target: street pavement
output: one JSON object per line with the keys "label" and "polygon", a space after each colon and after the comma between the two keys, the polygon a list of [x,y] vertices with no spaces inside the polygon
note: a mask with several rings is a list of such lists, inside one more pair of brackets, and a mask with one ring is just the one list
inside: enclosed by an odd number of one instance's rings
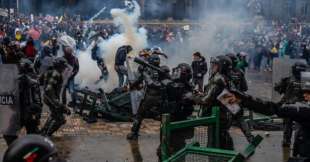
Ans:
{"label": "street pavement", "polygon": [[[77,115],[73,114],[67,118],[67,124],[51,138],[56,144],[61,156],[71,162],[139,162],[143,161],[148,162],[156,162],[157,160],[156,150],[159,144],[159,132],[160,122],[149,119],[144,120],[141,131],[141,135],[138,142],[130,142],[126,140],[126,134],[130,132],[131,123],[123,122],[112,122],[101,120],[93,124],[89,124],[84,121]],[[265,137],[263,141],[257,149],[255,153],[248,162],[284,162],[288,157],[289,149],[283,149],[281,146],[282,132],[274,132],[254,131],[254,134],[259,134]],[[247,75],[249,79],[249,89],[248,93],[267,100],[271,99],[271,73],[252,73],[252,72]],[[246,147],[247,143],[244,136],[238,128],[232,128],[230,131],[234,139],[235,148],[239,151],[241,151]],[[6,147],[4,141],[0,137],[0,158],[1,160]],[[205,134],[206,128],[200,128],[196,130]],[[46,112],[43,116],[43,120],[46,119]],[[265,134],[270,134],[269,136],[265,136]]]}

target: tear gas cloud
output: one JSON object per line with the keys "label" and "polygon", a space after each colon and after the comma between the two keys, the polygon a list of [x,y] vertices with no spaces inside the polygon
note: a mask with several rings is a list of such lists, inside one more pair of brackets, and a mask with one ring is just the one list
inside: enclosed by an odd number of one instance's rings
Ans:
{"label": "tear gas cloud", "polygon": [[192,60],[192,53],[199,51],[209,60],[210,57],[226,54],[230,52],[239,52],[233,50],[230,46],[238,40],[243,40],[247,37],[243,31],[246,23],[251,22],[249,18],[251,14],[246,8],[246,1],[238,0],[234,1],[229,4],[225,4],[223,0],[221,0],[215,5],[210,8],[206,8],[206,6],[203,6],[200,11],[194,11],[199,13],[199,23],[202,24],[199,28],[193,28],[193,26],[190,26],[191,29],[188,32],[188,38],[185,42],[167,45],[163,45],[167,51],[166,51],[170,57],[167,63],[171,66],[174,66],[181,62],[185,62],[190,63]]}
{"label": "tear gas cloud", "polygon": [[[196,29],[191,27],[188,40],[181,43],[161,43],[165,53],[169,56],[170,59],[162,61],[171,68],[182,62],[190,63],[192,59],[192,53],[199,51],[209,60],[210,57],[220,55],[229,52],[233,52],[229,46],[231,44],[236,40],[239,40],[244,37],[240,32],[246,19],[245,15],[249,15],[246,10],[240,10],[240,5],[233,5],[222,7],[226,10],[222,10],[218,7],[211,11],[204,9],[199,12],[200,21],[203,25],[202,29]],[[101,74],[96,62],[91,59],[91,53],[92,45],[89,46],[86,51],[80,51],[78,55],[80,66],[80,71],[77,76],[78,83],[83,87],[87,86],[91,88],[102,88],[108,91],[110,91],[117,86],[118,78],[114,68],[114,61],[116,52],[119,47],[123,45],[131,45],[134,50],[132,53],[136,54],[148,45],[147,40],[147,31],[143,28],[138,28],[137,24],[141,15],[140,7],[136,1],[133,0],[134,10],[130,12],[126,9],[120,9],[118,8],[110,10],[110,14],[113,19],[114,26],[119,28],[121,32],[112,36],[107,40],[102,40],[99,44],[102,56],[104,59],[110,73],[108,81],[102,81],[98,84],[95,84]],[[158,4],[154,4],[154,10],[157,10]],[[183,12],[181,11],[173,11],[176,12]]]}
{"label": "tear gas cloud", "polygon": [[130,45],[134,48],[132,53],[136,53],[146,47],[147,47],[147,33],[145,29],[137,27],[137,23],[140,16],[140,7],[137,2],[133,1],[134,9],[132,12],[129,12],[125,9],[112,9],[110,13],[113,18],[115,26],[119,27],[121,32],[112,36],[107,40],[103,40],[99,43],[100,51],[110,73],[109,76],[108,82],[102,81],[96,85],[95,82],[98,80],[101,73],[97,66],[96,62],[91,59],[91,50],[92,46],[88,47],[86,51],[80,52],[78,56],[80,64],[80,70],[77,76],[77,79],[81,87],[87,86],[91,88],[102,88],[106,91],[110,91],[116,87],[118,83],[117,75],[114,69],[114,61],[116,52],[118,48],[124,45]]}
{"label": "tear gas cloud", "polygon": [[[172,44],[165,43],[161,44],[164,50],[170,58],[167,60],[163,59],[163,62],[171,68],[182,62],[190,63],[192,59],[192,53],[199,51],[209,60],[210,57],[224,54],[230,52],[234,52],[229,46],[235,41],[245,37],[245,36],[239,33],[243,28],[245,20],[247,20],[245,15],[249,15],[246,10],[240,10],[240,5],[233,4],[228,7],[224,6],[221,11],[219,6],[212,11],[204,10],[200,11],[200,21],[203,25],[202,29],[190,28],[189,37],[187,41],[182,43],[170,43]],[[137,2],[133,1],[135,7],[134,8],[133,12],[129,12],[125,9],[112,9],[110,13],[114,21],[114,25],[120,29],[121,33],[113,35],[107,40],[103,40],[99,44],[103,58],[104,58],[110,74],[108,82],[103,81],[97,85],[94,84],[99,78],[101,74],[96,64],[96,62],[91,59],[91,45],[86,51],[79,53],[79,59],[81,67],[77,78],[82,87],[85,86],[97,88],[99,87],[103,88],[108,92],[117,86],[118,78],[114,69],[114,60],[117,49],[123,45],[131,45],[134,49],[133,53],[136,53],[147,46],[147,31],[143,28],[138,28],[137,25],[140,15],[140,7]],[[174,11],[178,13],[183,11]]]}

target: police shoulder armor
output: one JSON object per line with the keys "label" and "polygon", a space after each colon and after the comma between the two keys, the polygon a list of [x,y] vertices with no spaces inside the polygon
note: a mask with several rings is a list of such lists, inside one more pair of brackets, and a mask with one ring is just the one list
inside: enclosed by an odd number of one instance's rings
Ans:
{"label": "police shoulder armor", "polygon": [[217,74],[212,78],[212,83],[215,84],[217,84],[219,86],[226,86],[228,84],[226,80],[223,75]]}

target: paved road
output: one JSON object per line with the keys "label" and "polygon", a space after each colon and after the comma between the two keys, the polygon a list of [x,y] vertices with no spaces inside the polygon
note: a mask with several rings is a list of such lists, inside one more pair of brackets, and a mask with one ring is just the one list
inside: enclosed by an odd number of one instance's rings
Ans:
{"label": "paved road", "polygon": [[[67,124],[52,138],[60,151],[62,157],[66,158],[70,162],[139,162],[143,161],[148,162],[156,162],[157,160],[156,152],[159,142],[159,122],[151,120],[145,120],[142,126],[142,133],[138,143],[131,143],[126,140],[126,135],[130,130],[131,123],[115,123],[104,121],[100,121],[94,124],[87,124],[76,115],[72,115],[68,120]],[[282,132],[270,132],[270,136],[265,138],[253,157],[248,161],[253,162],[282,162],[287,158],[289,150],[282,150],[281,143]],[[257,74],[251,73],[247,75],[250,79],[249,84],[249,93],[258,97],[269,99],[271,98],[271,87],[270,74]],[[234,142],[237,150],[241,150],[245,147],[247,143],[240,130],[236,128],[232,128],[231,133],[234,138]],[[4,141],[0,138],[0,159],[1,159],[6,148]],[[256,131],[255,134],[260,134],[264,136],[265,132],[261,131]],[[44,114],[45,117],[48,114]]]}

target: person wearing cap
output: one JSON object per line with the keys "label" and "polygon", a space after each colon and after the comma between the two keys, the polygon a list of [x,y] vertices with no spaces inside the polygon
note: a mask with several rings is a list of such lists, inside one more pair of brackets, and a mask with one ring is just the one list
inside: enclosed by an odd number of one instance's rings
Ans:
{"label": "person wearing cap", "polygon": [[191,67],[192,67],[193,75],[193,83],[195,86],[195,88],[198,84],[198,90],[201,92],[203,92],[204,77],[208,70],[207,62],[206,61],[205,57],[202,56],[200,52],[195,52],[193,55],[193,61]]}

